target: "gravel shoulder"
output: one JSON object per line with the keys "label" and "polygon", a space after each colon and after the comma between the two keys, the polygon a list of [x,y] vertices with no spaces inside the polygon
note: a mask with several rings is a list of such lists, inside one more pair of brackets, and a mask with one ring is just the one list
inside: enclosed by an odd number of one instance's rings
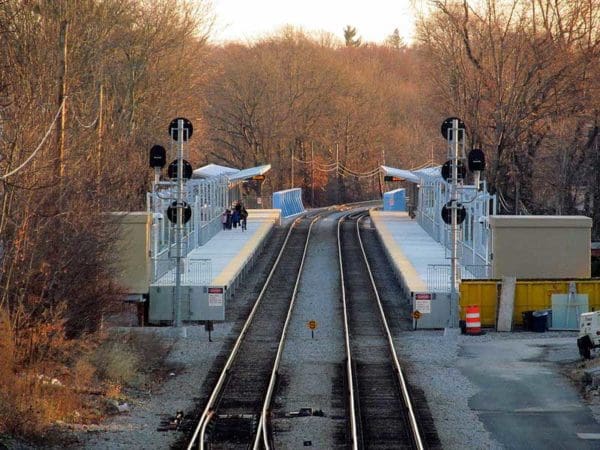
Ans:
{"label": "gravel shoulder", "polygon": [[400,332],[394,340],[399,357],[403,362],[403,366],[409,383],[423,390],[433,417],[441,444],[443,449],[465,449],[465,443],[469,443],[469,448],[478,449],[499,449],[503,448],[499,443],[495,442],[483,426],[476,413],[472,411],[468,403],[469,399],[479,391],[460,371],[456,365],[459,349],[459,337],[445,338],[443,331],[430,331]]}
{"label": "gravel shoulder", "polygon": [[87,449],[145,449],[168,448],[180,437],[178,431],[157,431],[161,421],[175,415],[177,411],[188,411],[193,403],[192,399],[199,394],[199,387],[204,381],[214,359],[219,353],[232,327],[230,323],[216,325],[212,337],[213,342],[208,342],[208,335],[203,326],[186,326],[187,338],[182,338],[173,335],[175,330],[170,328],[159,328],[149,327],[128,329],[132,332],[142,334],[152,333],[160,335],[164,340],[173,342],[173,347],[165,363],[180,368],[179,374],[170,378],[154,392],[138,392],[128,398],[130,409],[129,413],[115,416],[100,425],[74,427],[80,446]]}

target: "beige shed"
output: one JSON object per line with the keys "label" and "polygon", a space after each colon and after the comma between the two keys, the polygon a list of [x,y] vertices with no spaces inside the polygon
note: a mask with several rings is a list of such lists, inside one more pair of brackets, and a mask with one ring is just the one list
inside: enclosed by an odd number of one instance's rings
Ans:
{"label": "beige shed", "polygon": [[500,278],[504,276],[514,276],[520,279],[579,278],[589,278],[591,274],[591,234],[592,220],[584,216],[499,216],[490,217],[492,248],[492,278]]}

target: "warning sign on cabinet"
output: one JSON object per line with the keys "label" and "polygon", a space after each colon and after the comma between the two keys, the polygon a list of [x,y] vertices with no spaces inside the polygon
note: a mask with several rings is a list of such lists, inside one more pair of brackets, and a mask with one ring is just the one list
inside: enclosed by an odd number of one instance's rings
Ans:
{"label": "warning sign on cabinet", "polygon": [[223,287],[208,287],[208,307],[223,307],[224,289]]}
{"label": "warning sign on cabinet", "polygon": [[431,300],[428,299],[426,300],[415,299],[415,305],[414,309],[418,311],[423,314],[430,314],[431,312]]}

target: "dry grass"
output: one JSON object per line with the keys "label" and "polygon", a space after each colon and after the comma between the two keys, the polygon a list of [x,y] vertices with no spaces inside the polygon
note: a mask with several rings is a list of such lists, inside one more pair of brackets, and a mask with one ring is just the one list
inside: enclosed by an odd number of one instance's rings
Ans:
{"label": "dry grass", "polygon": [[103,337],[98,341],[88,338],[86,345],[79,346],[79,352],[68,361],[43,360],[29,365],[17,361],[14,336],[5,314],[0,313],[0,398],[0,433],[32,439],[42,438],[49,427],[59,421],[70,423],[91,423],[100,421],[105,413],[105,399],[124,399],[123,388],[146,388],[160,370],[170,348],[152,334],[118,333],[110,337]]}
{"label": "dry grass", "polygon": [[163,364],[164,359],[168,353],[169,347],[158,337],[152,334],[145,334],[141,335],[127,331],[126,333],[118,333],[107,339],[99,346],[91,357],[91,362],[95,367],[101,379],[126,387],[140,388],[148,384],[151,380],[152,376]]}
{"label": "dry grass", "polygon": [[135,384],[139,376],[139,369],[140,358],[126,342],[121,342],[118,340],[110,340],[101,345],[92,356],[91,362],[95,367],[100,378],[113,382],[129,385]]}

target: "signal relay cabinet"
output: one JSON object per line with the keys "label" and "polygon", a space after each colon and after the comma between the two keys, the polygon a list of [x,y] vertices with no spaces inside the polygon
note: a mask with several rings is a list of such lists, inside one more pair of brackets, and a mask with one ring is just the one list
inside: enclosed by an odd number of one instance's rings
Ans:
{"label": "signal relay cabinet", "polygon": [[451,298],[450,294],[433,292],[411,292],[412,311],[418,311],[421,313],[419,319],[413,319],[413,328],[422,329],[440,329],[448,326],[450,315]]}
{"label": "signal relay cabinet", "polygon": [[[182,293],[181,298],[180,312],[182,321],[203,321],[208,320],[217,321],[221,321],[225,320],[225,303],[226,291],[225,287],[189,286],[181,286]],[[148,320],[150,324],[170,324],[175,319],[176,301],[176,293],[174,285],[169,285],[163,286],[151,285],[149,295],[149,309]],[[221,290],[221,294],[209,294],[209,290],[214,291]]]}

